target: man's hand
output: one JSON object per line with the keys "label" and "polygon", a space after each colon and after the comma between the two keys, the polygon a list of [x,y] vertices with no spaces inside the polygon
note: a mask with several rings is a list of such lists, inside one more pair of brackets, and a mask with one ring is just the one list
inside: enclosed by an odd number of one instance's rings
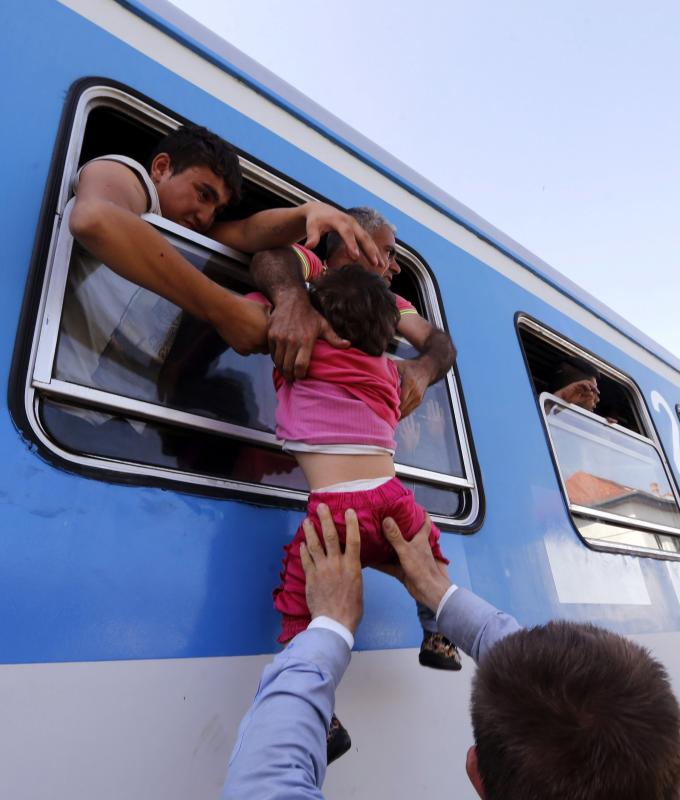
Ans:
{"label": "man's hand", "polygon": [[456,351],[449,335],[442,330],[434,327],[426,320],[417,314],[408,314],[402,317],[396,330],[422,354],[417,358],[396,363],[402,378],[401,399],[401,417],[407,416],[422,402],[423,396],[428,386],[444,377],[455,361]]}
{"label": "man's hand", "polygon": [[269,317],[269,309],[265,306],[238,295],[213,283],[214,310],[209,319],[210,324],[225,342],[241,355],[250,355],[254,353],[268,353],[267,342],[267,336]]}
{"label": "man's hand", "polygon": [[390,572],[400,579],[415,600],[436,611],[440,601],[452,583],[448,576],[446,565],[435,560],[430,547],[429,538],[431,527],[430,516],[426,516],[424,524],[411,541],[407,542],[403,537],[395,521],[389,517],[383,520],[383,531],[386,538],[397,553],[403,573],[396,570]]}
{"label": "man's hand", "polygon": [[401,399],[400,403],[401,417],[405,417],[412,413],[421,403],[427,389],[431,382],[432,372],[427,362],[421,359],[397,360],[396,365],[401,377]]}
{"label": "man's hand", "polygon": [[256,284],[275,305],[270,315],[267,335],[269,350],[278,369],[288,381],[305,377],[316,338],[323,338],[335,347],[345,348],[350,346],[349,342],[337,336],[328,323],[311,305],[301,269],[300,261],[292,247],[257,253],[252,259],[250,269]]}
{"label": "man's hand", "polygon": [[600,396],[596,378],[591,378],[571,383],[557,391],[553,394],[566,402],[577,405],[592,412],[599,402]]}
{"label": "man's hand", "polygon": [[322,236],[332,230],[336,232],[342,239],[350,258],[354,261],[358,260],[362,252],[371,264],[375,267],[382,267],[383,271],[387,268],[387,264],[384,253],[379,250],[371,235],[362,228],[357,221],[347,214],[329,205],[319,202],[308,202],[301,207],[305,213],[306,237],[305,247],[312,249],[318,244]]}
{"label": "man's hand", "polygon": [[293,297],[290,301],[284,300],[274,307],[269,317],[268,334],[269,350],[276,366],[287,381],[304,378],[307,372],[312,351],[317,338],[323,338],[334,347],[345,348],[350,347],[350,342],[338,336],[324,317],[311,306],[306,298]]}
{"label": "man's hand", "polygon": [[342,624],[354,634],[363,614],[363,588],[360,557],[360,534],[356,513],[351,508],[345,512],[346,532],[345,554],[341,553],[337,532],[328,507],[321,503],[317,510],[324,538],[325,552],[312,522],[307,518],[303,523],[306,542],[301,544],[300,555],[306,578],[306,598],[312,617],[327,616]]}

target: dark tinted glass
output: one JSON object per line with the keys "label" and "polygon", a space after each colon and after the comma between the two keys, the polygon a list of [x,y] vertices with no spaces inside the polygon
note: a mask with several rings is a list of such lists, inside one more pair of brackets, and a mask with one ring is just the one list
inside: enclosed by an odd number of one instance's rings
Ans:
{"label": "dark tinted glass", "polygon": [[[106,457],[123,461],[150,465],[218,478],[307,492],[305,479],[293,458],[279,450],[250,444],[214,434],[150,422],[42,398],[40,402],[41,420],[48,433],[61,447],[74,453]],[[417,501],[432,513],[455,517],[461,512],[461,495],[457,491],[438,487],[419,481],[403,480],[414,493]]]}
{"label": "dark tinted glass", "polygon": [[[230,350],[210,326],[182,312],[178,307],[122,279],[102,265],[88,264],[77,244],[73,250],[53,374],[58,379],[104,391],[110,395],[142,401],[253,430],[274,433],[276,398],[272,383],[272,362],[268,355],[241,356]],[[305,479],[293,459],[279,450],[214,433],[150,421],[98,408],[45,398],[40,401],[44,427],[62,447],[73,452],[236,481],[306,491]],[[421,407],[398,426],[396,462],[444,475],[465,477],[447,386],[443,381],[430,388]],[[242,294],[253,290],[245,264],[162,230],[174,247],[199,270],[224,287]],[[452,517],[462,514],[467,494],[418,479],[408,482],[418,501],[432,513]],[[409,345],[398,340],[391,349],[396,358],[413,358],[419,354]]]}

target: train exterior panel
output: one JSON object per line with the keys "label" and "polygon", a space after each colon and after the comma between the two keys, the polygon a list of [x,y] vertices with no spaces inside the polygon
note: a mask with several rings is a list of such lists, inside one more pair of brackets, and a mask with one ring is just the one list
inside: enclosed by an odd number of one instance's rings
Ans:
{"label": "train exterior panel", "polygon": [[[155,108],[151,127],[162,128],[167,119],[196,121],[219,133],[274,184],[295,186],[297,199],[314,195],[342,206],[374,206],[396,225],[404,263],[419,264],[434,318],[447,326],[458,348],[456,371],[450,378],[452,415],[461,444],[464,477],[451,487],[467,497],[466,513],[452,514],[441,539],[454,579],[531,626],[555,617],[593,621],[644,642],[664,661],[680,691],[680,556],[671,510],[662,523],[621,523],[621,510],[579,511],[561,470],[557,428],[532,377],[532,353],[560,351],[590,357],[638,416],[637,443],[658,453],[646,459],[669,482],[656,505],[677,508],[680,473],[680,363],[602,305],[451,199],[338,123],[163,2],[8,0],[0,10],[3,76],[3,278],[0,365],[5,392],[0,420],[2,487],[0,645],[0,686],[3,694],[1,795],[17,800],[43,798],[216,798],[223,781],[236,728],[274,646],[278,620],[270,601],[284,547],[301,516],[299,492],[255,489],[220,479],[184,479],[168,468],[120,467],[115,460],[82,459],[51,443],[35,408],[58,391],[35,373],[46,326],[59,322],[46,314],[60,225],[78,102],[86,91],[132,98],[130,109]],[[328,771],[326,796],[383,798],[427,792],[437,796],[473,797],[462,766],[470,733],[466,710],[473,667],[468,659],[461,674],[440,674],[418,667],[419,628],[412,601],[397,583],[378,573],[366,572],[366,610],[351,667],[338,695],[338,708],[354,739],[353,751]],[[590,538],[582,520],[621,533],[620,539]],[[624,451],[631,435],[624,426],[610,449]],[[655,537],[655,546],[639,545],[640,537]]]}

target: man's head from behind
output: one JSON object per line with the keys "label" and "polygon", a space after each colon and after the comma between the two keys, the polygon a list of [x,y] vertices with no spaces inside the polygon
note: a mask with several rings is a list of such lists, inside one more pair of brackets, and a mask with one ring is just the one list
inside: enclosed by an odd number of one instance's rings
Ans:
{"label": "man's head from behind", "polygon": [[480,795],[488,800],[674,800],[680,796],[680,710],[663,667],[641,647],[617,635],[594,626],[553,621],[545,626],[522,630],[499,642],[481,663],[474,681],[471,710],[476,747],[468,753],[468,772]]}
{"label": "man's head from behind", "polygon": [[233,148],[218,136],[205,128],[191,124],[187,124],[166,135],[157,145],[151,157],[149,171],[158,192],[161,206],[164,216],[197,231],[207,230],[221,210],[229,204],[237,203],[241,196],[242,176],[237,155]]}
{"label": "man's head from behind", "polygon": [[338,335],[350,341],[353,346],[373,356],[378,356],[383,353],[394,336],[400,317],[395,298],[380,276],[366,271],[357,264],[348,264],[338,269],[325,272],[313,285],[310,297],[313,306],[326,318]]}

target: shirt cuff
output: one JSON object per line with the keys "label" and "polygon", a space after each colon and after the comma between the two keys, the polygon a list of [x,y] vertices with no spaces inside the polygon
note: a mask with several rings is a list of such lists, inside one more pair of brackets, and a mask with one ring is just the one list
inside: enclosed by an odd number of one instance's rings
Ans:
{"label": "shirt cuff", "polygon": [[450,596],[458,589],[458,585],[452,584],[445,593],[441,599],[438,606],[436,613],[436,619],[437,621],[443,608]]}
{"label": "shirt cuff", "polygon": [[324,628],[332,631],[339,635],[346,643],[351,651],[354,645],[354,636],[345,626],[333,619],[327,616],[318,616],[312,620],[308,626],[308,628]]}

